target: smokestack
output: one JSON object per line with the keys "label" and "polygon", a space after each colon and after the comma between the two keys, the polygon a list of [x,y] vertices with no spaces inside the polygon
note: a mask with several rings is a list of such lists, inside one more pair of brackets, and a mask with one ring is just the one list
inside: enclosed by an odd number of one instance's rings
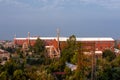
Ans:
{"label": "smokestack", "polygon": [[[59,29],[57,29],[57,39],[58,43],[59,43],[59,39],[60,33]],[[59,45],[59,44],[58,44],[58,45]]]}
{"label": "smokestack", "polygon": [[60,35],[60,31],[61,30],[57,29],[57,36],[58,48],[58,52],[60,56],[60,44],[59,39]]}
{"label": "smokestack", "polygon": [[15,48],[16,40],[16,33],[14,36],[14,46]]}
{"label": "smokestack", "polygon": [[16,39],[16,33],[14,36],[14,39]]}
{"label": "smokestack", "polygon": [[28,32],[28,45],[30,45],[30,32]]}

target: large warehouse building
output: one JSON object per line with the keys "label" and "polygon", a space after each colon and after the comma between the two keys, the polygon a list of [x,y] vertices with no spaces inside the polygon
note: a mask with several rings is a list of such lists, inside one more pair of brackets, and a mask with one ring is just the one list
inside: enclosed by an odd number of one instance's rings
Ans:
{"label": "large warehouse building", "polygon": [[[113,38],[107,37],[100,37],[94,38],[96,37],[92,38],[93,37],[89,38],[78,38],[77,36],[76,41],[81,43],[82,44],[82,48],[83,48],[89,51],[93,51],[93,50],[97,53],[102,53],[102,51],[106,50],[104,49],[109,49],[114,50],[114,44],[115,40]],[[67,37],[39,37],[39,38],[45,42],[45,46],[47,49],[49,53],[50,58],[51,57],[54,57],[60,55],[60,53],[59,49],[63,49],[67,42],[67,39],[70,39]],[[25,47],[26,49],[27,45],[32,45],[32,47],[35,43],[38,37],[33,37],[28,36],[27,38],[16,38],[15,36],[14,40],[14,44],[17,45],[23,46],[24,49]]]}

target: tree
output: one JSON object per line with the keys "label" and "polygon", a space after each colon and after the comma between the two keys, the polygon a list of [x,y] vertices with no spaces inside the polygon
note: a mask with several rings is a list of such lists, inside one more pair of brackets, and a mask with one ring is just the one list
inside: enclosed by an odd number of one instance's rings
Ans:
{"label": "tree", "polygon": [[34,50],[36,54],[39,54],[45,51],[45,44],[43,40],[42,42],[42,40],[38,38],[36,41],[35,45],[34,46]]}
{"label": "tree", "polygon": [[110,55],[105,56],[105,54],[103,59],[98,59],[97,64],[97,70],[96,68],[97,72],[96,70],[97,78],[97,80],[119,80],[120,78],[119,73],[120,75],[120,56],[116,57],[111,61],[111,59],[110,61],[108,56]]}
{"label": "tree", "polygon": [[7,80],[7,72],[5,71],[3,72],[1,72],[0,77],[1,80]]}
{"label": "tree", "polygon": [[26,78],[22,70],[18,69],[19,70],[15,70],[13,74],[13,79],[16,80],[26,80]]}
{"label": "tree", "polygon": [[34,50],[31,50],[35,53],[33,54],[31,54],[33,55],[27,58],[27,63],[33,65],[45,64],[47,59],[46,59],[45,46],[45,42],[42,40],[38,38],[36,41],[35,46],[34,44],[33,48],[30,48]]}
{"label": "tree", "polygon": [[68,47],[75,47],[76,45],[76,36],[75,35],[71,35],[67,41],[68,45]]}
{"label": "tree", "polygon": [[53,76],[49,73],[46,72],[48,71],[44,70],[40,72],[37,72],[37,76],[39,76],[35,79],[38,80],[55,80]]}
{"label": "tree", "polygon": [[77,48],[76,45],[76,39],[75,35],[72,35],[72,37],[71,35],[67,41],[67,45],[66,48],[62,50],[62,55],[61,55],[64,62],[68,62],[73,63],[71,62],[75,60],[72,60],[72,59],[75,54],[76,48]]}
{"label": "tree", "polygon": [[[83,53],[82,44],[78,42],[76,42],[76,38],[75,35],[72,35],[72,37],[71,35],[67,41],[67,45],[66,48],[62,50],[62,55],[61,60],[62,58],[63,63],[68,62],[74,64],[78,65],[77,66],[77,69],[74,73],[74,71],[70,74],[68,75],[70,76],[69,79],[71,79],[75,80],[73,79],[78,80],[86,80],[88,75],[89,75],[90,69],[88,71],[88,66],[91,67],[89,64],[90,62],[87,58]],[[69,76],[66,76],[66,80],[68,77]],[[65,70],[67,71],[66,68]]]}
{"label": "tree", "polygon": [[115,59],[116,55],[110,50],[108,50],[108,49],[104,51],[102,55],[102,58],[104,58],[108,60],[109,61],[113,61],[111,60]]}

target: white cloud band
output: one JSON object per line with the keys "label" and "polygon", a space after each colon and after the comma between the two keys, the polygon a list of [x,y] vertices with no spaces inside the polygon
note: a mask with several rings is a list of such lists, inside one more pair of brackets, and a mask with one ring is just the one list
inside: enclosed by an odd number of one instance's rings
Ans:
{"label": "white cloud band", "polygon": [[[87,5],[92,4],[98,5],[103,7],[110,8],[120,8],[120,0],[32,0],[35,2],[40,4],[44,4],[42,7],[46,8],[45,7],[49,8],[47,7],[52,8],[58,7],[64,5],[68,5],[74,3],[74,5],[70,5],[73,6],[75,5],[76,2],[77,6],[79,3],[79,5],[84,4],[86,5],[87,3]],[[24,0],[0,0],[0,3],[4,2],[5,3],[15,5],[22,6],[26,6],[31,5],[32,7],[32,4],[26,3],[25,4]]]}

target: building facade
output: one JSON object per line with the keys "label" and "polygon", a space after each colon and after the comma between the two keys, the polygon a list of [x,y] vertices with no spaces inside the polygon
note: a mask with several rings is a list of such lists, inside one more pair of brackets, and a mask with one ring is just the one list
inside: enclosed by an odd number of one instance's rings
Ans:
{"label": "building facade", "polygon": [[[103,37],[105,38],[76,38],[76,41],[81,43],[82,47],[82,48],[86,50],[86,52],[91,51],[95,51],[99,53],[101,53],[106,49],[114,50],[115,40],[113,38],[109,38]],[[39,37],[39,38],[45,42],[45,46],[48,52],[50,57],[54,57],[59,55],[60,57],[60,53],[59,49],[63,49],[67,44],[67,39],[70,39],[67,37],[59,37],[59,40],[58,37]],[[23,46],[25,45],[29,45],[34,46],[35,43],[38,37],[28,37],[26,38],[14,38],[14,44],[17,45]]]}

